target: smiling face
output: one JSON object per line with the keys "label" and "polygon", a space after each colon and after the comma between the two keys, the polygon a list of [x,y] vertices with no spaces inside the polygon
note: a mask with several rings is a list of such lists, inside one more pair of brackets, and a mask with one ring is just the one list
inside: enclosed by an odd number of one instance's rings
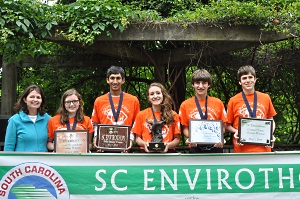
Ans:
{"label": "smiling face", "polygon": [[153,105],[151,106],[160,106],[160,105],[163,101],[163,94],[161,90],[162,89],[156,86],[151,86],[148,91],[148,99],[151,104]]}
{"label": "smiling face", "polygon": [[65,98],[64,104],[65,108],[68,112],[69,113],[69,117],[73,117],[75,116],[77,111],[79,107],[80,102],[78,98],[75,94],[73,94]]}
{"label": "smiling face", "polygon": [[256,77],[254,76],[250,73],[249,73],[245,75],[241,75],[239,83],[242,87],[243,91],[247,94],[249,94],[253,93],[255,89]]}
{"label": "smiling face", "polygon": [[42,102],[42,98],[41,94],[36,91],[37,90],[32,90],[25,99],[24,97],[23,99],[24,101],[27,106],[28,112],[29,110],[29,115],[36,115],[37,113],[37,111],[40,107]]}
{"label": "smiling face", "polygon": [[205,99],[207,95],[208,90],[210,86],[208,82],[202,81],[196,81],[198,82],[194,82],[192,85],[193,89],[194,87],[195,93],[198,99]]}
{"label": "smiling face", "polygon": [[125,78],[122,79],[122,77],[120,73],[118,74],[112,74],[107,78],[106,79],[107,82],[110,86],[110,91],[112,94],[113,95],[119,95],[121,93],[122,89],[122,85],[124,84],[125,80]]}

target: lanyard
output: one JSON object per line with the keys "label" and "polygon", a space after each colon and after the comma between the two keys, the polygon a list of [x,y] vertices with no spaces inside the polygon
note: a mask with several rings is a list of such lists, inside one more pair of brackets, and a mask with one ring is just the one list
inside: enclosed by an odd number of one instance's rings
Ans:
{"label": "lanyard", "polygon": [[208,96],[206,96],[205,103],[205,107],[206,111],[205,109],[205,114],[204,116],[201,108],[197,97],[195,95],[195,101],[198,111],[200,115],[201,119],[205,119],[206,120],[208,116],[208,107],[207,106]]}
{"label": "lanyard", "polygon": [[122,108],[123,96],[123,92],[121,92],[120,97],[119,103],[118,105],[118,109],[116,113],[113,102],[111,93],[110,92],[108,93],[111,109],[116,123],[118,122],[118,118],[120,114],[121,106]]}
{"label": "lanyard", "polygon": [[242,91],[242,95],[245,105],[246,103],[247,109],[251,117],[252,118],[256,118],[257,104],[257,94],[255,90],[254,93],[253,112],[251,109],[248,101],[244,92],[245,91]]}
{"label": "lanyard", "polygon": [[[76,117],[75,115],[73,126],[72,125],[72,130],[75,130],[76,128],[77,122]],[[71,130],[70,127],[70,125],[69,120],[66,124],[67,128],[67,130]]]}
{"label": "lanyard", "polygon": [[152,115],[153,115],[154,123],[158,122],[157,121],[156,117],[154,113],[153,107],[151,107]]}

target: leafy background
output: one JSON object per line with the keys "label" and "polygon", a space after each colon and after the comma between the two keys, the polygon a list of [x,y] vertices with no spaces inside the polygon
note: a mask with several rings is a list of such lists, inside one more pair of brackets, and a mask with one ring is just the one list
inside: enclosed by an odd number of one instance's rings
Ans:
{"label": "leafy background", "polygon": [[[214,75],[214,85],[209,94],[218,97],[226,104],[231,96],[240,91],[236,76],[236,71],[241,65],[250,64],[256,67],[258,78],[256,89],[270,94],[278,114],[275,118],[277,126],[275,134],[279,143],[284,144],[299,144],[300,139],[299,128],[300,117],[299,112],[299,71],[299,46],[300,2],[295,0],[215,0],[209,1],[185,0],[150,0],[146,1],[88,0],[71,1],[60,0],[53,7],[35,0],[1,0],[0,5],[0,57],[2,62],[22,64],[29,56],[36,59],[40,58],[44,63],[28,67],[18,67],[18,82],[17,86],[18,96],[30,83],[37,83],[43,87],[47,96],[49,114],[55,114],[61,96],[64,91],[72,87],[80,91],[84,98],[86,115],[91,115],[94,99],[109,90],[105,80],[105,73],[108,65],[102,66],[85,65],[84,67],[76,67],[65,64],[73,58],[80,55],[88,57],[96,56],[84,47],[93,44],[97,35],[104,34],[110,37],[112,28],[122,32],[131,24],[175,23],[184,28],[189,24],[196,23],[223,28],[239,25],[258,25],[262,29],[286,34],[293,39],[221,54],[217,56],[211,56],[202,61],[197,66],[189,65],[185,67],[186,79],[186,99],[194,94],[190,84],[191,72],[197,68],[206,68]],[[147,107],[148,103],[145,94],[149,83],[154,81],[155,71],[153,66],[139,66],[134,65],[126,67],[127,79],[124,90],[137,96],[141,102],[141,109]],[[49,42],[49,37],[57,35],[73,42],[80,42],[83,47],[74,47],[66,46],[60,43]],[[168,49],[167,45],[161,43],[144,41],[141,46],[147,50]],[[166,88],[172,87],[172,82],[167,76]],[[192,46],[192,42],[182,44]],[[166,71],[169,76],[171,71]]]}

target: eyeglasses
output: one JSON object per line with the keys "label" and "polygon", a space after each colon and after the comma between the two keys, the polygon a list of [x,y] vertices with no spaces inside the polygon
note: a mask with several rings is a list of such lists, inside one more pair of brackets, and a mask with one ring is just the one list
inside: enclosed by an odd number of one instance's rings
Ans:
{"label": "eyeglasses", "polygon": [[79,103],[79,100],[73,100],[71,101],[65,101],[66,106],[67,105],[71,105],[72,102],[73,104],[76,105]]}

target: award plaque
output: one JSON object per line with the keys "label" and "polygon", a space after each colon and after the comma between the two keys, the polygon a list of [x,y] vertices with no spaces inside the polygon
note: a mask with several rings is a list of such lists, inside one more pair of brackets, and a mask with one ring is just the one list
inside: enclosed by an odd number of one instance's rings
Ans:
{"label": "award plaque", "polygon": [[242,118],[242,116],[239,120],[239,133],[238,131],[239,137],[238,141],[239,143],[248,144],[263,145],[267,146],[271,146],[272,135],[273,129],[273,121],[272,119],[268,119],[248,118]]}
{"label": "award plaque", "polygon": [[194,143],[206,145],[207,144],[214,144],[220,142],[224,143],[224,137],[223,132],[222,121],[220,120],[209,120],[191,119],[189,122],[189,141]]}
{"label": "award plaque", "polygon": [[97,143],[99,148],[105,151],[122,151],[127,150],[130,144],[130,126],[124,125],[105,125],[99,124],[98,126],[98,130],[97,135],[98,133],[98,138]]}
{"label": "award plaque", "polygon": [[59,153],[87,153],[89,149],[88,140],[88,130],[58,130],[54,131],[55,136],[54,139],[54,152]]}

